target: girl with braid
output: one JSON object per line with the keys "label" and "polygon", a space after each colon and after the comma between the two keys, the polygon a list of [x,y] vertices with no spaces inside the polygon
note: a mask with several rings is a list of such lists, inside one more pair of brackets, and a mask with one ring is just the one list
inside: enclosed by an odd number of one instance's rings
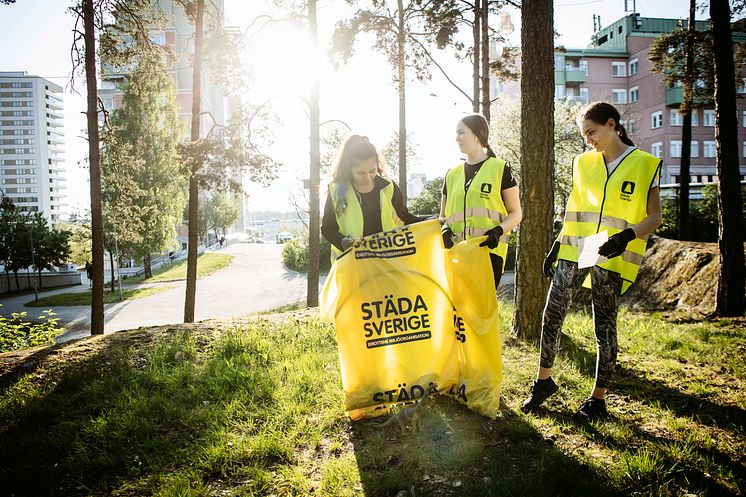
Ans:
{"label": "girl with braid", "polygon": [[[635,280],[646,246],[647,238],[662,222],[659,188],[661,160],[636,148],[621,123],[619,111],[607,102],[595,102],[580,111],[577,121],[582,135],[592,149],[574,158],[572,189],[565,211],[563,227],[544,263],[545,276],[552,278],[543,316],[539,370],[528,397],[520,409],[525,412],[532,412],[559,389],[551,377],[553,363],[559,348],[561,329],[575,290],[590,273],[594,325],[597,345],[595,383],[589,398],[581,405],[576,414],[580,419],[596,420],[608,417],[605,398],[617,357],[617,314],[620,297]],[[585,238],[607,230],[609,238],[598,250],[599,258],[592,268],[578,269],[578,257]]]}

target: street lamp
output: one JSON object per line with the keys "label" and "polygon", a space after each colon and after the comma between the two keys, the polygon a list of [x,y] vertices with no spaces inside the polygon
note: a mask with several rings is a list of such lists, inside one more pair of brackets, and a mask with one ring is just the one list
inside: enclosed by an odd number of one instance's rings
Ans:
{"label": "street lamp", "polygon": [[[31,225],[29,231],[30,235],[31,251],[32,266],[35,270],[35,259],[33,239],[33,225]],[[34,292],[35,297],[34,302],[38,301],[38,292],[37,285],[36,274],[34,274],[33,282]]]}

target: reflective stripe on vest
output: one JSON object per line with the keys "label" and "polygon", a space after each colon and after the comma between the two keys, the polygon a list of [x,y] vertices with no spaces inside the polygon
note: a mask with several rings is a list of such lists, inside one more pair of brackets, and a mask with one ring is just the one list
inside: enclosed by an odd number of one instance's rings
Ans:
{"label": "reflective stripe on vest", "polygon": [[[609,236],[639,224],[647,215],[647,199],[651,184],[659,172],[661,160],[637,149],[626,156],[609,177],[602,153],[592,151],[576,156],[573,166],[573,184],[560,237],[560,250],[557,258],[576,262],[584,238],[604,230],[608,232]],[[596,265],[620,274],[623,282],[622,293],[626,291],[636,279],[640,264],[646,249],[647,236],[631,240],[622,256],[611,259],[600,257]]]}
{"label": "reflective stripe on vest", "polygon": [[[328,191],[331,199],[340,233],[344,236],[352,235],[357,238],[363,237],[364,229],[364,222],[362,208],[358,194],[351,185],[347,185],[344,201],[345,208],[343,209],[339,206],[338,187],[337,183],[330,183]],[[398,217],[392,203],[394,191],[394,186],[391,180],[386,179],[387,185],[380,190],[381,223],[383,231],[388,231],[403,225],[403,221]],[[332,262],[342,253],[336,247],[332,244],[331,257]]]}
{"label": "reflective stripe on vest", "polygon": [[[448,171],[446,178],[446,204],[445,209],[446,223],[452,230],[459,240],[483,236],[486,231],[502,223],[507,216],[507,212],[502,199],[501,190],[505,161],[490,157],[481,166],[470,183],[469,188],[465,192],[465,180],[464,163]],[[502,258],[504,268],[507,253],[509,233],[503,235],[500,239],[497,247],[491,251]]]}

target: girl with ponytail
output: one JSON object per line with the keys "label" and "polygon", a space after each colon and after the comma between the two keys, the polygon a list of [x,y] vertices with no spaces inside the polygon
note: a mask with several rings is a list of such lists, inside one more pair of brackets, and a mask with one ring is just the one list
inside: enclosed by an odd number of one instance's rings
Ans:
{"label": "girl with ponytail", "polygon": [[[593,149],[575,157],[573,164],[573,186],[565,211],[563,228],[544,261],[543,270],[546,276],[552,279],[543,316],[540,357],[537,378],[531,386],[529,395],[521,409],[525,412],[532,412],[559,389],[551,376],[553,362],[558,350],[562,326],[574,292],[590,275],[597,354],[595,383],[589,397],[576,412],[577,417],[586,420],[599,420],[608,417],[605,399],[617,358],[617,314],[620,297],[635,281],[646,247],[646,239],[662,222],[659,188],[661,160],[636,148],[620,121],[620,112],[606,102],[594,102],[580,111],[576,121],[586,144]],[[578,268],[578,259],[586,238],[605,231],[609,238],[598,250],[598,259],[592,267]]]}
{"label": "girl with ponytail", "polygon": [[520,223],[522,215],[517,184],[506,161],[497,158],[488,142],[489,128],[487,120],[481,114],[470,114],[458,121],[456,131],[456,141],[465,161],[447,172],[443,187],[440,216],[444,223],[442,230],[443,243],[446,248],[452,247],[454,243],[466,239],[487,236],[480,246],[486,246],[490,253],[494,281],[496,289],[503,272],[507,253],[507,244],[510,231]]}

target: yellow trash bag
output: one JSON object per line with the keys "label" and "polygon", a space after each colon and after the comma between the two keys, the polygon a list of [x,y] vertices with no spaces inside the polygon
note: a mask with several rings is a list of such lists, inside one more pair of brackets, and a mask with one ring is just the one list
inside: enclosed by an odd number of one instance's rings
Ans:
{"label": "yellow trash bag", "polygon": [[[484,385],[484,372],[470,372],[472,366],[462,366],[462,360],[474,360],[477,368],[484,362],[478,351],[479,339],[470,340],[467,345],[461,341],[454,327],[454,302],[444,261],[447,254],[442,245],[439,222],[433,219],[360,239],[336,260],[328,276],[322,293],[321,312],[335,323],[346,406],[352,419],[386,412],[391,406],[412,403],[420,399],[433,383],[439,392],[447,392],[467,398],[475,392],[474,403],[461,398],[470,407],[484,414],[494,416],[492,408],[482,409]],[[480,326],[496,320],[481,310],[472,310],[468,322]],[[455,283],[466,303],[473,294],[468,287],[468,279],[456,278]],[[470,270],[492,276],[487,251],[482,248],[488,264],[487,268],[471,265]],[[494,287],[488,293],[494,299]],[[495,375],[491,373],[486,377],[494,379]],[[471,314],[482,316],[479,320]],[[496,356],[499,364],[499,349]]]}
{"label": "yellow trash bag", "polygon": [[455,398],[473,410],[488,417],[495,417],[499,408],[500,387],[502,380],[501,341],[499,330],[499,320],[497,300],[495,294],[494,281],[490,259],[487,250],[479,245],[487,237],[481,237],[460,242],[444,254],[444,264],[453,304],[453,328],[458,344],[459,382],[458,389],[453,393]]}

